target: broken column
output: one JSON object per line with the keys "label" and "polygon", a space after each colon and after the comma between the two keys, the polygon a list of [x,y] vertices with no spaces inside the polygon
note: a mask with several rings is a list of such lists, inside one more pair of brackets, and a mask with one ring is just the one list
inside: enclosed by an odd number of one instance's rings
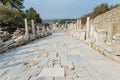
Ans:
{"label": "broken column", "polygon": [[64,24],[63,25],[65,29],[64,31],[66,32],[68,27],[68,22],[64,22],[66,23]]}
{"label": "broken column", "polygon": [[35,21],[31,20],[32,26],[32,33],[35,37],[35,29],[34,22]]}
{"label": "broken column", "polygon": [[113,31],[114,27],[113,22],[110,22],[108,27],[107,28],[107,41],[105,41],[109,44],[113,43],[112,42],[113,35]]}
{"label": "broken column", "polygon": [[28,28],[27,19],[25,17],[25,33],[26,39],[29,39],[29,33]]}
{"label": "broken column", "polygon": [[30,40],[34,40],[35,38],[35,29],[34,22],[35,21],[31,20],[32,28],[32,35],[30,36]]}
{"label": "broken column", "polygon": [[77,29],[76,24],[76,22],[74,20],[73,24],[74,26],[73,37],[75,37],[76,33],[76,27]]}
{"label": "broken column", "polygon": [[92,25],[91,24],[90,33],[90,39],[93,40],[94,38],[95,27]]}
{"label": "broken column", "polygon": [[75,30],[77,30],[77,20],[75,23]]}
{"label": "broken column", "polygon": [[87,21],[86,34],[86,39],[89,39],[90,29],[90,17],[87,17]]}
{"label": "broken column", "polygon": [[81,33],[80,29],[81,23],[79,19],[77,21],[77,39],[80,39]]}
{"label": "broken column", "polygon": [[81,30],[80,33],[80,40],[83,41],[85,40],[85,33],[86,31],[85,30]]}
{"label": "broken column", "polygon": [[81,28],[81,20],[79,20],[79,31]]}
{"label": "broken column", "polygon": [[37,25],[37,34],[39,38],[40,36],[40,34],[39,25]]}

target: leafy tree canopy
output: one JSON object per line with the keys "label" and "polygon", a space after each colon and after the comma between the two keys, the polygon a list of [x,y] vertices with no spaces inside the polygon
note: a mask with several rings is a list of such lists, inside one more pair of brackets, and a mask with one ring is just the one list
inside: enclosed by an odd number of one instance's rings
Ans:
{"label": "leafy tree canopy", "polygon": [[25,15],[29,22],[30,24],[30,20],[34,20],[35,23],[42,23],[42,20],[39,14],[40,13],[36,13],[38,12],[33,8],[29,8],[29,9],[25,11]]}
{"label": "leafy tree canopy", "polygon": [[14,26],[18,24],[23,24],[23,18],[21,14],[21,12],[18,12],[20,11],[13,9],[15,10],[11,10],[2,6],[0,8],[0,23],[6,24],[10,26]]}

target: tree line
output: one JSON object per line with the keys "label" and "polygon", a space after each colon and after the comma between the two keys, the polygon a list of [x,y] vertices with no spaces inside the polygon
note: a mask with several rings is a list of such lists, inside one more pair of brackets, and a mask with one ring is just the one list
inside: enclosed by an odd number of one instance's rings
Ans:
{"label": "tree line", "polygon": [[59,22],[59,24],[65,24],[67,20],[67,22],[77,21],[77,19],[61,19]]}

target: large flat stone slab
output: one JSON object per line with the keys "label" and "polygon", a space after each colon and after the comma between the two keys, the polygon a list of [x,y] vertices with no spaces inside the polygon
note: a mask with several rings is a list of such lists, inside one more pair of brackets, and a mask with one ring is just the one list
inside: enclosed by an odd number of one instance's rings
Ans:
{"label": "large flat stone slab", "polygon": [[39,77],[64,77],[64,68],[44,68],[39,75]]}
{"label": "large flat stone slab", "polygon": [[53,77],[40,77],[36,80],[53,80]]}

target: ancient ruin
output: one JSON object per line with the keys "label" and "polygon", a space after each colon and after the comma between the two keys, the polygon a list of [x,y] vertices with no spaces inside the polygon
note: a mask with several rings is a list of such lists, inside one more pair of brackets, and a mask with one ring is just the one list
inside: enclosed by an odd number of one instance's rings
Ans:
{"label": "ancient ruin", "polygon": [[[63,22],[61,19],[49,20],[42,20],[38,17],[40,17],[33,8],[30,8],[31,11],[30,11],[29,16],[24,14],[26,14],[29,10],[23,11],[24,13],[23,21],[15,23],[11,26],[11,22],[9,26],[7,22],[4,22],[6,23],[0,21],[0,25],[5,25],[7,27],[2,27],[0,26],[0,80],[120,80],[120,5],[117,6],[119,7],[113,6],[115,7],[111,6],[110,8],[111,9],[106,12],[100,12],[101,14],[100,14],[96,16],[97,13],[93,15],[89,13],[82,18],[68,19],[63,19]],[[4,5],[7,10],[7,7],[14,11],[18,9],[15,8],[13,10],[11,3],[5,3],[10,5],[6,6],[0,1],[0,6]],[[99,12],[98,8],[102,11],[101,7],[94,8]],[[14,30],[11,31],[7,30],[6,30],[8,27]],[[21,17],[20,15],[20,17],[16,17],[16,18],[13,22],[18,19]],[[0,16],[0,19],[7,16],[2,15],[4,16]],[[12,20],[11,16],[8,20]],[[102,9],[104,6],[102,3]],[[31,16],[30,14],[31,12],[32,14]],[[18,1],[19,3],[23,4]],[[19,15],[19,12],[15,12],[18,13]],[[14,15],[9,14],[12,16]],[[12,7],[9,6],[11,5]]]}

